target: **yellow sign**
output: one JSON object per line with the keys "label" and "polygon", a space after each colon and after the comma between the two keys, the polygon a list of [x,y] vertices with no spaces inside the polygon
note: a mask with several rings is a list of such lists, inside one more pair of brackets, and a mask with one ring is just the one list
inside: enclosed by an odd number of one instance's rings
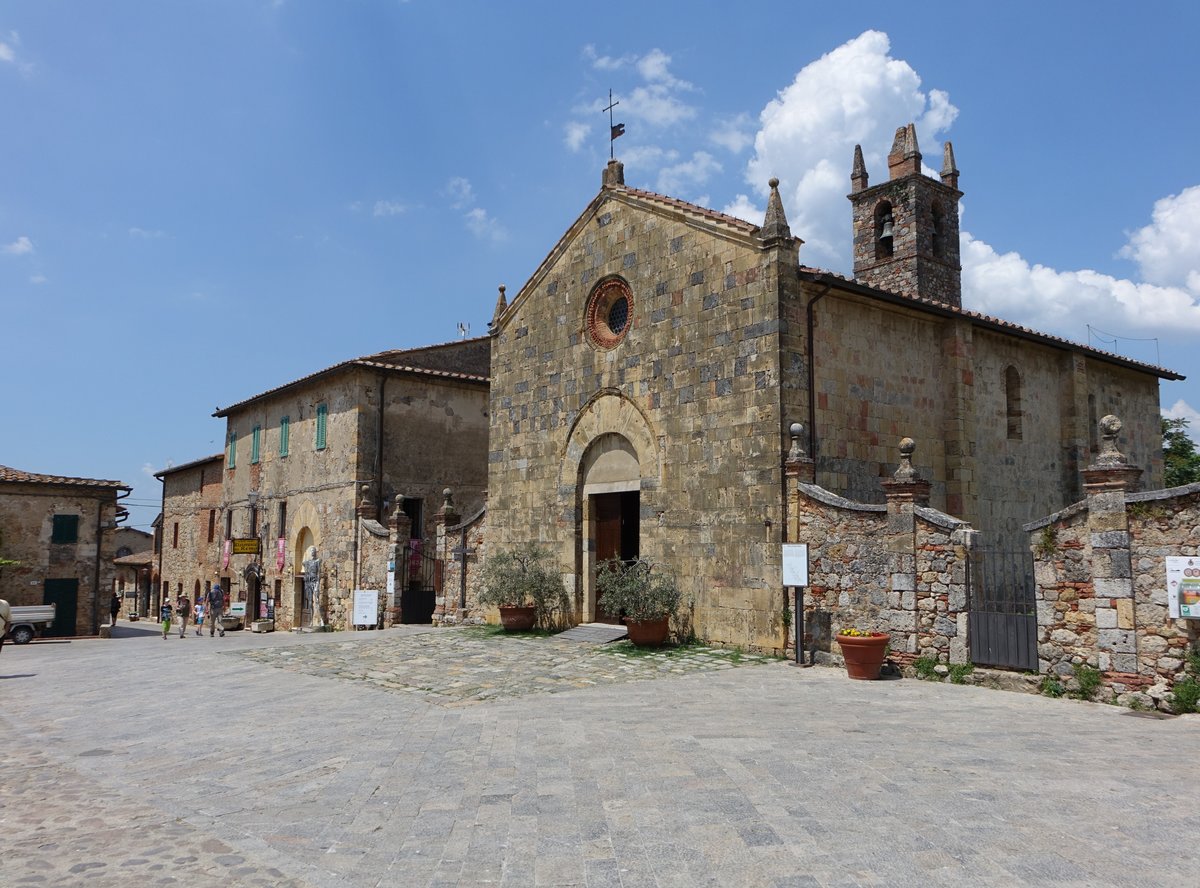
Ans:
{"label": "yellow sign", "polygon": [[261,553],[261,541],[257,538],[234,538],[232,541],[232,555],[257,555]]}

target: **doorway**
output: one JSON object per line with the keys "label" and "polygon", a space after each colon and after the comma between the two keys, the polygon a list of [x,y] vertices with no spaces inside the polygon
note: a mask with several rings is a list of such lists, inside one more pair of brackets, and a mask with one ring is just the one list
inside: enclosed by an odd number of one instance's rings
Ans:
{"label": "doorway", "polygon": [[[640,557],[640,492],[636,490],[593,495],[591,499],[594,526],[595,558],[597,569],[607,560],[616,559],[629,563]],[[597,589],[594,620],[598,622],[620,624],[620,614],[606,612],[603,606],[603,598]]]}
{"label": "doorway", "polygon": [[43,605],[56,604],[54,623],[43,633],[47,636],[60,637],[73,637],[76,633],[76,626],[79,579],[48,579],[44,581]]}

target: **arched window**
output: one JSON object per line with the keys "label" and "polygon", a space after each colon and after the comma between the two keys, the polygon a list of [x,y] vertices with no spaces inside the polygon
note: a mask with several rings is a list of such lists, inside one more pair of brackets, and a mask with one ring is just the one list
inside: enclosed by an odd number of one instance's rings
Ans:
{"label": "arched window", "polygon": [[932,255],[936,258],[942,258],[944,253],[945,231],[945,214],[940,204],[934,204],[931,210],[931,243]]}
{"label": "arched window", "polygon": [[874,217],[875,251],[876,260],[892,257],[893,253],[893,216],[891,203],[882,200],[876,207]]}
{"label": "arched window", "polygon": [[1005,371],[1005,387],[1007,430],[1007,438],[1011,440],[1021,440],[1022,434],[1021,383],[1019,374],[1016,368],[1010,365]]}

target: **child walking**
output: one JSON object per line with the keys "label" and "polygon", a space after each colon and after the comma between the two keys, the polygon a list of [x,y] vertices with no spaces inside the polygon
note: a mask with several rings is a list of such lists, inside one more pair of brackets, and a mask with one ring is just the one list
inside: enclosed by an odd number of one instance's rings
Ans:
{"label": "child walking", "polygon": [[160,611],[160,619],[162,627],[162,639],[166,639],[171,627],[173,615],[173,607],[169,599],[164,598]]}

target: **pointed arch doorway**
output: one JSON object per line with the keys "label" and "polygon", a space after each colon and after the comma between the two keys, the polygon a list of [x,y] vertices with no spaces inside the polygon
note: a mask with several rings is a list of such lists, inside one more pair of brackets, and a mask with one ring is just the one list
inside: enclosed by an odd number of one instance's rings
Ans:
{"label": "pointed arch doorway", "polygon": [[640,557],[640,520],[641,474],[637,452],[629,440],[617,433],[605,433],[593,440],[585,452],[581,464],[580,492],[583,524],[581,536],[586,541],[587,569],[585,573],[585,617],[595,622],[620,623],[620,615],[606,611],[595,584],[596,569],[606,560],[617,559],[628,562]]}

